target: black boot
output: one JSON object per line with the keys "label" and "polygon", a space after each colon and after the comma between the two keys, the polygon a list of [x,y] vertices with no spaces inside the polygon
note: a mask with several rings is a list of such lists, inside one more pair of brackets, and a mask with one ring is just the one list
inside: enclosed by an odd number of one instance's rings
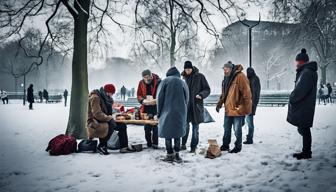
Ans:
{"label": "black boot", "polygon": [[178,163],[182,163],[183,160],[182,159],[179,155],[179,153],[175,153],[175,161]]}
{"label": "black boot", "polygon": [[171,164],[174,160],[175,159],[174,154],[167,154],[167,156],[162,160],[166,162],[171,162]]}
{"label": "black boot", "polygon": [[242,143],[244,144],[253,144],[253,140],[247,140]]}
{"label": "black boot", "polygon": [[306,153],[303,152],[299,153],[295,153],[294,152],[293,157],[297,159],[297,160],[308,159],[312,158],[312,153],[310,152],[311,153]]}
{"label": "black boot", "polygon": [[196,153],[196,147],[192,147],[190,151],[190,153]]}
{"label": "black boot", "polygon": [[187,149],[186,145],[181,145],[181,150],[186,150]]}
{"label": "black boot", "polygon": [[99,144],[97,148],[97,152],[98,150],[99,154],[104,155],[109,155],[109,153],[107,149],[107,147],[108,146]]}
{"label": "black boot", "polygon": [[238,153],[242,150],[235,147],[233,149],[228,152],[231,153]]}
{"label": "black boot", "polygon": [[222,145],[220,148],[221,151],[229,151],[230,149],[231,148],[227,145]]}

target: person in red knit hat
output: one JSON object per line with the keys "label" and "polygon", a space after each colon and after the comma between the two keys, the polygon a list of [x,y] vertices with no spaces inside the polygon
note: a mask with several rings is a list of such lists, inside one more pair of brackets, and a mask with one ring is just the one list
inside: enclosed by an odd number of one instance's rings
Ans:
{"label": "person in red knit hat", "polygon": [[107,142],[110,138],[114,130],[118,131],[119,140],[120,144],[120,152],[123,153],[133,152],[134,150],[128,148],[128,143],[127,128],[126,124],[120,123],[116,123],[112,116],[112,111],[113,113],[112,106],[114,101],[112,97],[116,90],[115,86],[112,84],[107,84],[99,89],[94,90],[89,94],[88,105],[88,114],[87,127],[88,135],[89,139],[99,138],[99,144],[97,150],[100,154],[104,155],[108,155],[109,153],[107,149]]}

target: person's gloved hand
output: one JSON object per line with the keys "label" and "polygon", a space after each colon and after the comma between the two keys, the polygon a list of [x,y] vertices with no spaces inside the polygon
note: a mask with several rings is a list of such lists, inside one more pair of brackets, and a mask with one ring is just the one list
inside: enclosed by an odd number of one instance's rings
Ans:
{"label": "person's gloved hand", "polygon": [[217,105],[216,108],[217,113],[219,113],[220,110],[222,106],[221,105]]}

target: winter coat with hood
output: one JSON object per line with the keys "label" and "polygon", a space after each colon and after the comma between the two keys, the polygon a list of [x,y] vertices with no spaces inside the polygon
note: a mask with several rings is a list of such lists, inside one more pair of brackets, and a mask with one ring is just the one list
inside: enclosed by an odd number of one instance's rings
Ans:
{"label": "winter coat with hood", "polygon": [[159,137],[169,139],[175,138],[179,138],[184,136],[186,132],[187,108],[189,97],[189,93],[187,85],[180,77],[180,72],[174,67],[169,69],[164,80],[162,80],[159,86],[157,96],[157,107],[159,122],[158,126],[159,130]]}
{"label": "winter coat with hood", "polygon": [[[198,68],[194,66],[191,75],[187,75],[183,70],[182,75],[183,77],[188,86],[189,90],[189,98],[188,111],[187,120],[188,122],[192,122],[198,124],[204,122],[204,105],[203,100],[209,96],[211,90],[209,85],[205,77],[202,73],[199,73],[199,69]],[[197,99],[195,95],[199,95],[203,98],[201,99]]]}
{"label": "winter coat with hood", "polygon": [[107,136],[109,127],[109,122],[113,119],[112,116],[112,108],[113,100],[106,95],[102,87],[100,90],[94,90],[89,94],[88,103],[88,113],[87,126],[88,138],[92,139],[95,138],[103,138]]}
{"label": "winter coat with hood", "polygon": [[317,62],[308,62],[297,68],[297,70],[294,90],[291,92],[289,100],[288,109],[287,121],[291,124],[295,126],[305,128],[309,128],[313,126],[313,122],[315,109],[316,98],[317,86],[317,81],[318,77],[317,72]]}
{"label": "winter coat with hood", "polygon": [[252,95],[252,111],[251,115],[255,115],[257,106],[259,102],[261,88],[260,81],[259,77],[256,74],[253,68],[248,68],[247,71],[247,76],[249,80],[250,84],[250,87]]}
{"label": "winter coat with hood", "polygon": [[242,71],[243,69],[242,65],[235,65],[233,68],[230,76],[223,80],[222,87],[222,93],[218,102],[217,106],[222,106],[224,103],[225,111],[225,116],[242,116],[249,115],[252,111],[252,96],[250,88],[249,81],[245,75]]}

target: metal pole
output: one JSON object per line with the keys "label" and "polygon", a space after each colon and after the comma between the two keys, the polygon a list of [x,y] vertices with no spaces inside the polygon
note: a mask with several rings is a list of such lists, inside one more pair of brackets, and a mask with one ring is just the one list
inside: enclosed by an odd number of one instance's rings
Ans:
{"label": "metal pole", "polygon": [[248,57],[249,63],[249,67],[252,67],[252,28],[253,28],[258,25],[260,24],[260,18],[261,20],[260,14],[259,12],[259,19],[257,23],[253,25],[250,25],[245,22],[245,20],[243,21],[242,22],[238,16],[238,19],[241,23],[247,27],[248,27],[248,51],[249,55]]}
{"label": "metal pole", "polygon": [[24,87],[24,92],[23,105],[25,105],[26,101],[26,75],[24,75],[24,84],[23,89]]}
{"label": "metal pole", "polygon": [[248,31],[249,35],[248,33],[249,48],[249,67],[252,67],[252,33],[251,35],[252,31],[252,29],[253,28],[249,27]]}

